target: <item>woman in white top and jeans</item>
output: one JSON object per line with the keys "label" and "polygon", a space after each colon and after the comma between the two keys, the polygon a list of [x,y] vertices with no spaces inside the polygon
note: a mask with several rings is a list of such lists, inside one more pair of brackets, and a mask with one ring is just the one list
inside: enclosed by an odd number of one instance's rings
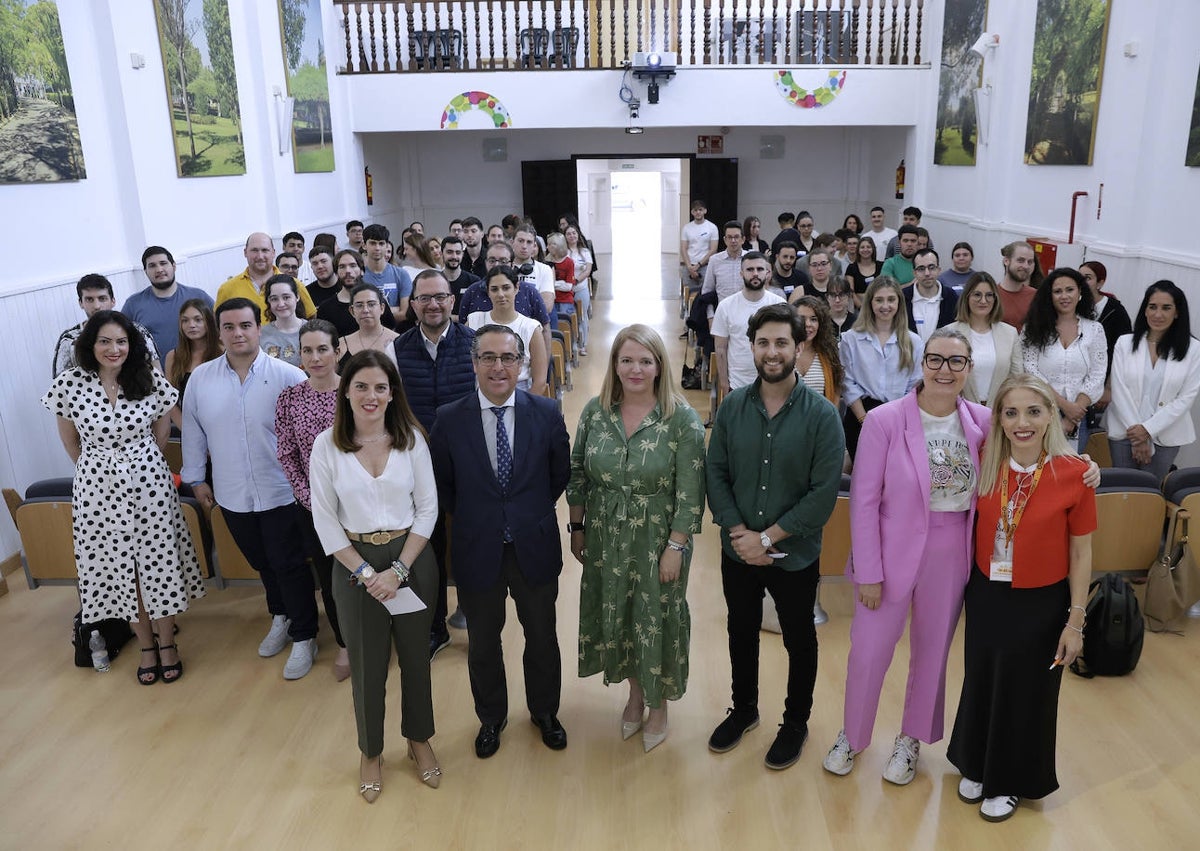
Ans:
{"label": "woman in white top and jeans", "polygon": [[575,280],[574,295],[579,326],[579,355],[587,356],[586,346],[588,341],[591,307],[591,284],[590,277],[594,267],[594,259],[585,239],[576,226],[569,224],[563,232],[568,248],[568,256],[575,262]]}
{"label": "woman in white top and jeans", "polygon": [[1079,272],[1072,268],[1060,267],[1051,271],[1041,283],[1028,312],[1021,339],[1021,371],[1041,378],[1054,389],[1066,436],[1077,443],[1079,451],[1085,450],[1088,436],[1085,420],[1088,407],[1102,396],[1107,368],[1107,344],[1103,328],[1100,323],[1091,319],[1094,303],[1092,292]]}
{"label": "woman in white top and jeans", "polygon": [[[420,780],[436,789],[442,775],[429,741],[434,731],[428,640],[438,588],[438,568],[427,542],[437,519],[437,496],[431,457],[424,432],[405,399],[398,372],[392,360],[377,350],[365,350],[351,357],[341,372],[333,427],[316,437],[309,466],[313,522],[325,551],[336,559],[333,588],[343,636],[350,654],[351,677],[360,752],[360,792],[370,804],[380,795],[385,694],[392,644],[396,650],[402,677],[401,732],[408,740],[408,756],[415,760]],[[400,593],[418,598],[420,610],[394,615],[384,606]]]}
{"label": "woman in white top and jeans", "polygon": [[1200,388],[1200,347],[1190,333],[1190,319],[1186,296],[1172,281],[1160,280],[1148,288],[1134,320],[1133,333],[1119,338],[1115,346],[1111,373],[1112,399],[1106,417],[1113,466],[1148,469],[1161,480],[1169,471],[1181,446],[1192,443],[1196,436],[1190,411]]}

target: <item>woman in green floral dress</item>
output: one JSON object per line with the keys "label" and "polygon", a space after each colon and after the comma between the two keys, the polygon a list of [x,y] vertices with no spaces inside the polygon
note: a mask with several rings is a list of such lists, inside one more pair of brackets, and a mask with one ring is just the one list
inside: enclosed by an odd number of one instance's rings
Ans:
{"label": "woman in green floral dress", "polygon": [[652,329],[639,323],[617,333],[600,395],[588,402],[582,413],[574,445],[567,497],[570,508],[571,551],[582,564],[579,651],[579,676],[584,677],[603,671],[605,684],[627,680],[631,689],[622,718],[622,735],[626,740],[641,729],[646,752],[663,742],[668,732],[667,701],[681,698],[687,686],[690,619],[686,598],[691,536],[700,531],[704,501],[704,430],[699,417],[678,392],[662,338]]}

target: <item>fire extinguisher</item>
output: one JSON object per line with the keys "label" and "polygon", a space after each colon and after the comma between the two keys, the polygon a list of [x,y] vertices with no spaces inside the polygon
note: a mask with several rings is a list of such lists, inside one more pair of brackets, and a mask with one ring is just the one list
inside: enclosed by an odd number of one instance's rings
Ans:
{"label": "fire extinguisher", "polygon": [[902,159],[895,173],[895,198],[898,200],[903,200],[905,191],[905,185],[906,169],[904,159]]}
{"label": "fire extinguisher", "polygon": [[364,166],[364,171],[367,205],[369,206],[373,205],[373,179],[368,167]]}

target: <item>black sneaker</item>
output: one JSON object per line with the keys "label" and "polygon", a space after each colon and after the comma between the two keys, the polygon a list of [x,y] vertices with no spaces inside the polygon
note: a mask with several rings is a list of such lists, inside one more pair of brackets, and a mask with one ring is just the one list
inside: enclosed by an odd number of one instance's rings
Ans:
{"label": "black sneaker", "polygon": [[786,769],[798,761],[805,743],[808,736],[808,729],[806,724],[801,727],[797,727],[785,723],[780,725],[779,731],[764,760],[766,766],[771,769],[778,770]]}
{"label": "black sneaker", "polygon": [[430,641],[430,660],[432,661],[437,654],[451,643],[451,637],[444,627],[441,632],[431,634]]}
{"label": "black sneaker", "polygon": [[753,710],[746,710],[728,709],[727,718],[720,723],[710,737],[708,744],[710,750],[716,753],[723,753],[733,749],[739,744],[743,735],[758,726],[759,720],[757,712]]}

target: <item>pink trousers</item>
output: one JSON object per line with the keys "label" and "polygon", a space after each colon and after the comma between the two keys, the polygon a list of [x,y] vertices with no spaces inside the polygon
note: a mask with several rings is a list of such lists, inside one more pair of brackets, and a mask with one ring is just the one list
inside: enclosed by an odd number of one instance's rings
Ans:
{"label": "pink trousers", "polygon": [[911,609],[909,670],[901,732],[929,744],[943,738],[946,660],[963,601],[965,584],[970,572],[963,563],[969,529],[967,512],[931,513],[925,547],[914,585],[908,596],[888,601],[886,593],[878,609],[870,610],[856,600],[852,625],[845,697],[844,728],[851,748],[859,752],[870,744],[883,682]]}

